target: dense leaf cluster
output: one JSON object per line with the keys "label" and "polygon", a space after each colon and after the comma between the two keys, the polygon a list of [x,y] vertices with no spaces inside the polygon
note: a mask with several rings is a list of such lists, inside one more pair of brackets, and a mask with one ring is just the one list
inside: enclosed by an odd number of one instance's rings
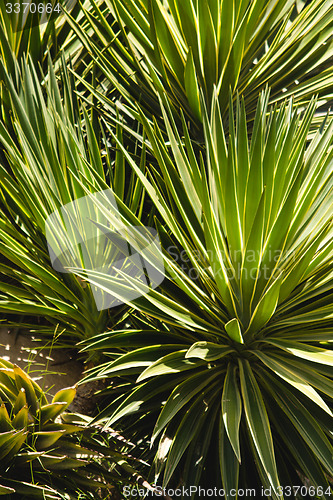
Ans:
{"label": "dense leaf cluster", "polygon": [[[0,310],[6,323],[14,324],[20,314],[22,326],[36,329],[43,340],[57,333],[56,347],[75,346],[94,364],[82,381],[107,380],[103,409],[94,417],[99,426],[117,424],[136,442],[141,455],[151,463],[150,479],[160,486],[199,486],[231,490],[266,487],[274,500],[281,498],[278,487],[303,484],[322,487],[322,498],[329,500],[332,490],[332,338],[332,275],[333,253],[332,212],[333,123],[328,107],[333,95],[332,48],[333,7],[326,0],[266,2],[262,0],[85,0],[69,12],[38,27],[28,16],[24,31],[15,28],[18,21],[0,6],[1,83],[0,161]],[[98,249],[99,269],[91,269],[83,257],[66,273],[59,273],[51,266],[44,226],[49,215],[78,198],[110,189],[118,206],[118,220],[108,197],[95,205],[108,225],[92,221],[106,234],[121,227],[154,227],[162,244],[145,257],[154,268],[156,255],[164,260],[165,278],[158,288],[150,288],[120,269],[117,273],[104,272],[111,258],[110,244]],[[12,427],[1,430],[0,441],[15,440],[13,466],[1,469],[5,489],[13,487],[11,475],[19,449],[34,442],[37,424],[43,423],[42,413],[63,409],[61,401],[34,403],[28,377],[4,363],[0,383],[9,399],[2,405],[1,421]],[[51,466],[77,459],[67,451],[64,459],[24,448],[24,454],[34,453],[33,462],[44,465],[42,483],[57,488],[57,475]],[[114,296],[125,305],[99,312],[93,298],[97,288]],[[128,301],[128,289],[142,293],[139,298]],[[78,477],[71,472],[67,481],[78,484]]]}

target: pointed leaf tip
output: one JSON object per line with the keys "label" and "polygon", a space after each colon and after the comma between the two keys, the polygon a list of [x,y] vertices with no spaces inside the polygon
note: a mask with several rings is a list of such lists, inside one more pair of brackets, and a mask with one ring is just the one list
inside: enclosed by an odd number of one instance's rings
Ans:
{"label": "pointed leaf tip", "polygon": [[240,324],[237,318],[234,318],[225,324],[225,329],[229,337],[236,342],[242,344],[244,344],[243,336],[242,336]]}

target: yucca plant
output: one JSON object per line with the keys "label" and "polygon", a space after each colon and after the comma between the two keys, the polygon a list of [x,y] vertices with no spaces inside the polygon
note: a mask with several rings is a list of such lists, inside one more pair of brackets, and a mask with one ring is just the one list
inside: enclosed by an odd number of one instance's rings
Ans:
{"label": "yucca plant", "polygon": [[[61,45],[64,44],[63,49],[65,53],[71,52],[74,57],[73,50],[73,37],[70,37],[71,29],[64,17],[61,8],[70,8],[73,17],[76,19],[80,10],[80,7],[75,0],[60,0],[59,2],[40,2],[41,5],[40,12],[38,12],[38,5],[31,5],[33,2],[23,2],[21,0],[15,3],[11,1],[1,3],[0,8],[0,53],[8,69],[15,70],[12,58],[12,50],[17,59],[25,58],[29,55],[36,64],[40,64],[46,71],[47,67],[47,59],[48,51],[56,57],[59,55]],[[47,3],[49,3],[48,12],[51,6],[58,9],[53,14],[45,12]],[[70,38],[72,38],[72,49],[70,52],[68,46]]]}
{"label": "yucca plant", "polygon": [[[100,83],[100,91],[87,84],[88,89],[103,102],[107,111],[119,95],[114,93],[115,89],[122,95],[119,105],[129,107],[129,115],[135,111],[134,101],[138,102],[148,116],[161,116],[157,94],[166,92],[176,111],[180,107],[192,121],[192,134],[198,132],[202,118],[202,107],[200,101],[200,91],[204,94],[205,106],[210,107],[214,85],[223,118],[228,118],[228,97],[230,88],[236,100],[236,90],[244,96],[248,119],[253,117],[258,94],[268,84],[271,88],[270,103],[281,102],[288,96],[304,104],[309,102],[314,92],[321,96],[318,106],[332,99],[333,91],[332,58],[332,38],[333,12],[330,3],[324,0],[312,0],[306,7],[297,1],[298,11],[293,0],[286,0],[268,3],[261,0],[204,0],[200,1],[186,0],[131,0],[127,2],[120,0],[107,0],[101,5],[92,0],[89,9],[82,7],[86,20],[96,35],[92,38],[86,33],[86,29],[69,17],[72,28],[93,57],[102,72],[95,77]],[[87,74],[92,70],[88,66]]]}
{"label": "yucca plant", "polygon": [[[30,59],[35,63],[35,68],[41,79],[43,74],[47,72],[48,60],[51,58],[55,65],[55,70],[59,70],[61,55],[67,60],[70,58],[74,67],[80,72],[80,63],[84,56],[81,42],[75,37],[61,10],[52,14],[38,13],[38,8],[50,10],[50,5],[69,8],[73,19],[77,20],[80,14],[80,7],[75,0],[67,0],[56,2],[41,2],[37,3],[20,1],[16,2],[10,0],[9,2],[1,2],[0,7],[0,58],[5,69],[11,75],[16,89],[20,89],[20,72],[17,67],[17,61]],[[1,115],[6,124],[7,129],[12,131],[12,126],[10,118],[10,99],[5,84],[2,66],[0,72],[0,101]]]}
{"label": "yucca plant", "polygon": [[[162,242],[166,277],[158,290],[149,290],[124,273],[120,276],[143,295],[131,303],[144,320],[143,327],[103,334],[89,340],[85,345],[109,355],[110,361],[90,371],[85,380],[112,378],[110,389],[117,396],[96,419],[112,424],[120,420],[124,426],[133,424],[137,432],[150,437],[155,456],[154,480],[159,484],[224,488],[227,495],[232,489],[254,487],[259,497],[262,487],[270,488],[269,499],[282,498],[280,486],[307,484],[320,489],[315,492],[321,498],[330,499],[333,473],[332,466],[332,312],[332,205],[333,125],[324,121],[311,142],[306,139],[316,106],[315,100],[301,113],[290,100],[279,107],[268,108],[269,92],[263,92],[258,103],[252,136],[248,138],[244,100],[238,100],[235,112],[230,102],[230,136],[224,134],[218,93],[214,93],[210,114],[201,100],[206,146],[206,155],[195,156],[185,121],[181,137],[170,111],[162,106],[168,143],[156,125],[153,129],[141,112],[150,149],[159,163],[159,171],[149,165],[145,175],[118,139],[119,148],[141,181],[156,208],[156,225]],[[124,299],[126,288],[120,279],[89,271],[90,281]],[[112,207],[105,202],[104,210],[113,222]],[[140,221],[129,215],[128,225],[140,225]],[[73,269],[82,278],[88,279],[83,270]],[[290,497],[297,498],[296,490],[291,489]]]}
{"label": "yucca plant", "polygon": [[98,432],[90,424],[91,419],[82,415],[64,412],[75,397],[76,387],[70,387],[57,392],[50,403],[43,390],[23,371],[16,365],[1,359],[0,368],[0,495],[10,499],[27,500],[32,498],[69,500],[70,499],[108,498],[112,491],[123,482],[127,483],[129,478],[135,470],[127,461],[125,439],[120,439],[117,433]]}
{"label": "yucca plant", "polygon": [[[105,133],[94,130],[95,116],[89,109],[81,105],[76,94],[76,87],[63,62],[63,74],[61,82],[61,93],[51,63],[45,93],[33,64],[24,62],[21,74],[21,91],[17,91],[11,77],[3,68],[6,86],[11,99],[12,125],[16,135],[9,133],[4,123],[0,121],[0,141],[3,145],[7,162],[0,165],[0,253],[2,257],[0,265],[0,310],[8,320],[15,315],[25,315],[37,326],[37,318],[47,319],[49,325],[41,324],[44,333],[52,337],[56,325],[58,333],[63,331],[61,345],[72,345],[90,335],[105,331],[109,322],[116,322],[122,317],[123,311],[118,309],[111,319],[108,310],[97,310],[92,289],[72,274],[60,274],[52,266],[45,234],[45,224],[48,217],[64,205],[78,199],[86,194],[80,183],[84,177],[89,192],[99,191],[102,186],[112,187],[114,191],[139,217],[142,212],[144,196],[139,180],[126,175],[122,159],[114,150]],[[100,266],[107,257],[102,251]]]}

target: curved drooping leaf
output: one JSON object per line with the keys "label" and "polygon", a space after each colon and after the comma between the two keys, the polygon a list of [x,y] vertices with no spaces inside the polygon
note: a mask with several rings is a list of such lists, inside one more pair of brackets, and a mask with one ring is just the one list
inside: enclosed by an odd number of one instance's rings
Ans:
{"label": "curved drooping leaf", "polygon": [[234,452],[239,462],[241,462],[240,448],[239,429],[241,419],[242,407],[242,401],[237,381],[237,368],[230,363],[229,363],[226,376],[225,377],[221,403],[222,407],[221,408],[224,428]]}

